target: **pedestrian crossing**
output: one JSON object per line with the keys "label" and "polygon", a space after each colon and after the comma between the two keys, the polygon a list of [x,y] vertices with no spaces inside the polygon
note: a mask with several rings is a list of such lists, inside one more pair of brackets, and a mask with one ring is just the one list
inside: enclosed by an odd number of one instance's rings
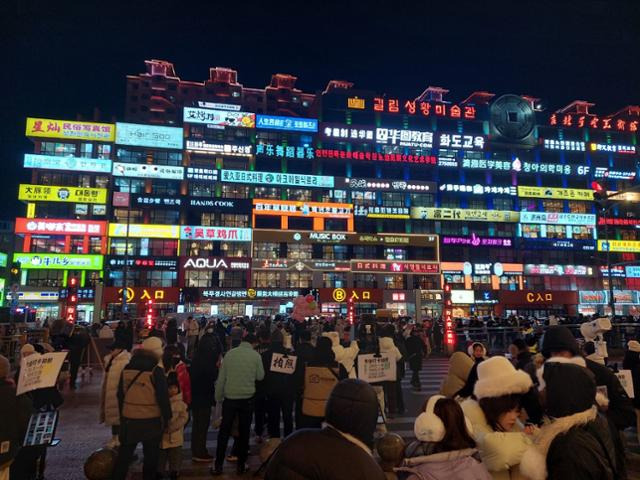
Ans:
{"label": "pedestrian crossing", "polygon": [[[430,357],[423,362],[422,369],[419,373],[422,389],[418,391],[414,390],[410,383],[412,371],[407,369],[401,382],[407,410],[403,415],[387,419],[386,427],[388,431],[396,433],[403,437],[405,441],[413,439],[413,426],[417,413],[418,407],[430,396],[438,393],[441,384],[448,371],[448,358],[442,357]],[[195,463],[191,462],[191,422],[185,428],[181,477],[190,478],[209,478],[208,471],[210,464]],[[263,445],[253,433],[253,425],[250,441],[250,455],[248,461],[248,466],[254,470],[260,466],[259,452]],[[210,454],[215,456],[217,441],[218,431],[210,428],[207,435],[207,446]],[[227,461],[224,469],[230,473],[235,471],[235,465]],[[142,465],[136,464],[132,470],[139,473]],[[230,439],[227,452],[230,452],[233,444],[233,439]],[[237,478],[232,475],[225,478]]]}

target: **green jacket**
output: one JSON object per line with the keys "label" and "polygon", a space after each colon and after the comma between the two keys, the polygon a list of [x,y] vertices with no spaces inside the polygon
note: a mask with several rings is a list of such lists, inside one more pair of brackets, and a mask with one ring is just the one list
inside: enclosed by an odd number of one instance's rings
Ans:
{"label": "green jacket", "polygon": [[265,374],[261,357],[252,347],[248,342],[241,342],[239,346],[230,350],[224,357],[215,388],[215,400],[219,402],[226,398],[231,399],[247,399],[255,396],[255,382],[263,380]]}

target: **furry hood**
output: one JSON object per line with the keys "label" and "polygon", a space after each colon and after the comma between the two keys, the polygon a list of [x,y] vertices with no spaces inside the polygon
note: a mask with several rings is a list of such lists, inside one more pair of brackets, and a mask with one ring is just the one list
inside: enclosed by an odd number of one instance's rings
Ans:
{"label": "furry hood", "polygon": [[640,342],[639,342],[635,340],[632,340],[628,342],[628,347],[629,351],[640,353]]}
{"label": "furry hood", "polygon": [[330,332],[323,332],[321,336],[329,338],[332,342],[332,347],[340,346],[340,341],[338,332],[332,331]]}
{"label": "furry hood", "polygon": [[387,351],[392,350],[396,347],[394,343],[393,338],[389,337],[379,337],[379,342],[380,350],[383,351]]}
{"label": "furry hood", "polygon": [[539,384],[538,388],[540,392],[547,386],[543,378],[544,370],[544,365],[547,363],[564,363],[577,365],[586,368],[586,362],[584,358],[579,356],[575,356],[570,358],[560,357],[552,357],[546,360],[542,367],[538,368],[536,374]]}
{"label": "furry hood", "polygon": [[527,449],[524,454],[520,463],[520,472],[531,480],[545,480],[548,475],[546,464],[546,457],[551,444],[558,435],[568,432],[572,427],[584,425],[593,420],[597,417],[597,407],[594,406],[589,409],[566,417],[559,418],[546,425],[541,428],[535,444]]}

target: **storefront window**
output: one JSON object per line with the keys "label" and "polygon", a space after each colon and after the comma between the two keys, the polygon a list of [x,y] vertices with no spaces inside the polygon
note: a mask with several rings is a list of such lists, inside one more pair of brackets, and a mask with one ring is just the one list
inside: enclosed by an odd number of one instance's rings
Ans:
{"label": "storefront window", "polygon": [[144,181],[142,180],[114,177],[115,191],[133,193],[144,193]]}
{"label": "storefront window", "polygon": [[342,288],[346,287],[346,273],[340,273],[328,272],[322,274],[323,280],[323,288]]}
{"label": "storefront window", "polygon": [[76,149],[76,144],[70,144],[51,142],[40,142],[40,152],[41,154],[62,156],[75,155]]}
{"label": "storefront window", "polygon": [[236,242],[221,242],[220,245],[220,250],[223,256],[232,257],[245,257],[250,256],[250,245],[246,243]]}
{"label": "storefront window", "polygon": [[323,245],[322,248],[323,254],[321,259],[330,260],[347,260],[347,252],[348,250],[346,245]]}
{"label": "storefront window", "polygon": [[30,252],[35,253],[64,253],[65,237],[63,236],[52,236],[51,238],[32,236]]}
{"label": "storefront window", "polygon": [[177,272],[167,271],[150,271],[148,280],[150,286],[155,287],[173,287],[177,286]]}
{"label": "storefront window", "polygon": [[109,177],[104,175],[97,175],[95,178],[95,187],[98,188],[108,188],[109,182]]}
{"label": "storefront window", "polygon": [[543,200],[543,211],[548,212],[561,213],[564,211],[563,206],[563,201],[561,200]]}
{"label": "storefront window", "polygon": [[253,286],[257,288],[266,288],[276,286],[280,284],[279,279],[279,272],[273,272],[257,271],[252,273],[253,281]]}
{"label": "storefront window", "polygon": [[291,260],[308,260],[312,258],[312,244],[289,244],[288,249],[287,258]]}
{"label": "storefront window", "polygon": [[501,276],[499,280],[500,284],[500,290],[509,290],[514,291],[518,290],[519,286],[519,276]]}
{"label": "storefront window", "polygon": [[311,190],[303,189],[297,189],[287,188],[287,196],[288,200],[295,201],[312,201],[312,195]]}
{"label": "storefront window", "polygon": [[70,246],[70,252],[68,253],[78,254],[88,253],[83,250],[84,241],[84,238],[82,237],[71,237]]}
{"label": "storefront window", "polygon": [[377,282],[375,274],[364,274],[360,273],[353,274],[354,288],[377,288]]}
{"label": "storefront window", "polygon": [[223,184],[222,187],[222,197],[227,198],[248,198],[249,188],[248,186],[239,185],[233,184]]}
{"label": "storefront window", "polygon": [[117,158],[119,162],[134,163],[146,163],[146,155],[144,151],[138,150],[130,150],[122,148],[117,149]]}
{"label": "storefront window", "polygon": [[97,157],[100,158],[107,158],[105,159],[111,158],[111,156],[112,146],[108,144],[98,144],[97,149]]}
{"label": "storefront window", "polygon": [[182,165],[182,154],[177,152],[155,151],[153,153],[153,164],[164,165],[178,166]]}
{"label": "storefront window", "polygon": [[240,288],[246,286],[246,278],[245,271],[220,271],[218,285],[222,288]]}
{"label": "storefront window", "polygon": [[593,231],[594,228],[590,226],[572,226],[570,227],[566,227],[571,229],[571,238],[575,239],[586,240],[593,239],[594,234]]}
{"label": "storefront window", "polygon": [[179,220],[180,212],[175,210],[152,210],[150,216],[150,223],[158,224],[173,225],[179,224]]}
{"label": "storefront window", "polygon": [[405,207],[405,195],[401,193],[393,193],[383,192],[382,195],[382,201],[384,206],[393,207]]}
{"label": "storefront window", "polygon": [[435,203],[434,200],[434,195],[430,194],[411,194],[410,197],[411,202],[411,206],[422,207],[433,207]]}
{"label": "storefront window", "polygon": [[588,213],[588,208],[587,210],[588,202],[576,201],[570,201],[568,202],[569,210],[572,213]]}
{"label": "storefront window", "polygon": [[541,234],[541,230],[542,226],[535,224],[521,224],[522,234],[522,238],[542,238]]}
{"label": "storefront window", "polygon": [[149,254],[141,253],[141,255],[160,256],[176,256],[177,252],[178,240],[153,239],[149,239]]}
{"label": "storefront window", "polygon": [[375,246],[357,245],[353,247],[353,259],[375,259],[377,254],[376,255],[376,250],[377,250]]}
{"label": "storefront window", "polygon": [[185,270],[185,287],[197,287],[201,288],[210,287],[212,286],[213,271],[201,271]]}
{"label": "storefront window", "polygon": [[494,198],[493,201],[493,208],[497,210],[513,210],[514,208],[514,200],[510,198]]}
{"label": "storefront window", "polygon": [[102,241],[101,237],[90,237],[89,240],[89,253],[96,254],[103,254],[102,247]]}
{"label": "storefront window", "polygon": [[307,288],[311,287],[312,280],[312,276],[311,272],[287,272],[286,277],[286,283],[289,288]]}
{"label": "storefront window", "polygon": [[384,258],[388,260],[407,260],[407,255],[406,250],[401,248],[384,248]]}
{"label": "storefront window", "polygon": [[179,191],[179,182],[166,180],[152,180],[152,193],[160,195],[178,195]]}
{"label": "storefront window", "polygon": [[82,143],[80,146],[80,156],[86,158],[91,158],[92,156],[93,148],[93,144],[89,143]]}
{"label": "storefront window", "polygon": [[266,242],[254,243],[254,257],[258,259],[275,259],[279,258],[280,254],[280,247],[279,243]]}
{"label": "storefront window", "polygon": [[281,199],[281,189],[272,187],[255,187],[255,198],[268,199]]}
{"label": "storefront window", "polygon": [[384,288],[391,289],[405,289],[404,275],[390,275],[388,276],[384,276]]}
{"label": "storefront window", "polygon": [[223,226],[230,227],[245,228],[249,226],[249,219],[248,215],[238,214],[221,214],[221,225]]}
{"label": "storefront window", "polygon": [[473,275],[472,278],[472,282],[474,285],[479,284],[490,284],[491,282],[491,276],[489,275]]}
{"label": "storefront window", "polygon": [[213,197],[215,194],[215,184],[210,182],[206,183],[202,183],[190,181],[189,183],[189,187],[188,191],[190,196],[201,197]]}
{"label": "storefront window", "polygon": [[63,270],[28,270],[26,286],[41,287],[61,287],[63,279]]}
{"label": "storefront window", "polygon": [[554,239],[563,239],[567,237],[566,233],[567,231],[567,226],[563,225],[547,225],[546,227],[547,233],[546,237]]}
{"label": "storefront window", "polygon": [[376,206],[376,197],[375,192],[368,191],[364,192],[360,191],[351,191],[351,199],[354,205],[361,206]]}

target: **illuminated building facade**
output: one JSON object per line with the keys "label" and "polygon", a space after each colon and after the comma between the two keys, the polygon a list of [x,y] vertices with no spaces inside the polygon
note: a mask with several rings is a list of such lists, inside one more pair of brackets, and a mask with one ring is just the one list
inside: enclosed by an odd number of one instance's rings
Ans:
{"label": "illuminated building facade", "polygon": [[[450,99],[446,89],[431,86],[415,98],[398,98],[356,88],[349,82],[331,81],[321,93],[305,93],[295,88],[296,77],[277,73],[265,89],[244,88],[234,70],[213,67],[206,82],[182,81],[168,61],[150,60],[145,73],[128,77],[125,119],[112,125],[112,135],[85,139],[82,121],[78,135],[55,136],[63,121],[53,121],[53,137],[29,127],[40,119],[28,119],[27,133],[35,142],[34,154],[25,155],[25,167],[33,169],[32,185],[21,186],[21,199],[28,203],[27,215],[16,222],[16,233],[24,236],[23,253],[102,255],[101,269],[94,263],[78,273],[82,286],[94,287],[103,279],[96,305],[112,313],[120,306],[123,285],[129,286],[131,308],[139,315],[142,302],[153,298],[159,312],[179,310],[232,315],[271,314],[284,311],[292,298],[313,288],[326,313],[368,312],[387,307],[401,314],[438,314],[444,281],[451,285],[455,316],[512,312],[537,315],[591,313],[607,304],[607,272],[604,249],[611,249],[612,276],[620,313],[636,313],[640,267],[633,265],[640,250],[640,214],[634,193],[619,197],[605,216],[596,215],[591,181],[598,180],[611,192],[637,185],[639,107],[630,106],[605,117],[590,112],[594,105],[579,100],[555,112],[543,110],[537,98],[476,92],[461,100]],[[23,271],[24,286],[62,288],[74,265],[59,270]],[[50,218],[82,223],[69,232],[45,224]],[[64,203],[50,196],[60,196],[59,186],[68,189]]]}

